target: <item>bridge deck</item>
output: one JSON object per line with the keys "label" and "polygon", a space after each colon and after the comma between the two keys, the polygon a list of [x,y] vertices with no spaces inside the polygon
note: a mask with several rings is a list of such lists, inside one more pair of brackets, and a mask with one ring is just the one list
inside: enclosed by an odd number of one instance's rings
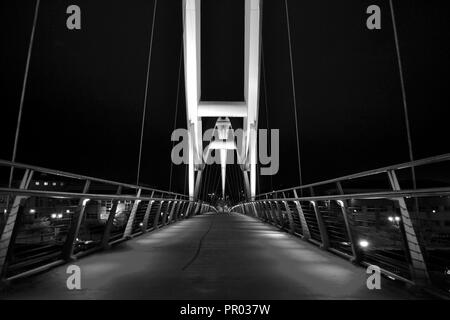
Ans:
{"label": "bridge deck", "polygon": [[9,291],[0,298],[25,299],[31,298],[48,299],[317,299],[407,299],[417,298],[399,285],[382,278],[382,290],[367,290],[365,270],[297,238],[249,217],[236,214],[208,214],[179,222],[171,226],[136,238],[116,246],[110,250],[89,256],[75,262],[82,270],[82,290],[69,291],[66,287],[66,266],[58,267],[46,273],[16,282]]}

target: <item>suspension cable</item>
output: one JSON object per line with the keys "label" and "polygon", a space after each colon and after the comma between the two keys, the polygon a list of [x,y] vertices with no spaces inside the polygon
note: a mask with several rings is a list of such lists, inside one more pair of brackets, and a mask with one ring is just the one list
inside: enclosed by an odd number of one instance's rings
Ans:
{"label": "suspension cable", "polygon": [[207,189],[208,191],[208,185],[210,173],[209,167],[205,164],[203,171],[202,183],[200,187],[199,197],[205,199],[206,199]]}
{"label": "suspension cable", "polygon": [[149,50],[147,66],[146,79],[144,98],[142,117],[141,131],[140,140],[139,154],[138,163],[136,185],[139,186],[140,174],[141,163],[142,153],[143,140],[145,124],[146,112],[148,96],[148,90],[150,70],[151,60],[152,55],[153,39],[155,22],[157,5],[157,0],[155,0],[153,11],[152,25],[151,30]]}
{"label": "suspension cable", "polygon": [[[268,131],[270,129],[269,122],[268,99],[267,92],[266,72],[265,61],[264,48],[262,43],[261,47],[262,48],[261,52],[262,66],[263,84],[264,96],[264,101],[266,116],[266,125]],[[273,190],[273,175],[270,175],[270,190]],[[259,178],[258,182],[261,179]],[[261,191],[260,189],[259,192]]]}
{"label": "suspension cable", "polygon": [[[398,34],[394,9],[393,1],[390,0],[390,6],[392,22],[393,26],[394,38],[395,42],[397,59],[399,74],[401,88],[403,108],[404,110],[405,122],[408,144],[409,155],[409,159],[411,162],[414,161],[412,140],[411,136],[409,115],[408,111],[408,107],[406,95],[405,82],[403,73],[403,69],[399,43]],[[417,188],[416,182],[415,167],[413,166],[411,167],[412,175],[413,189]]]}
{"label": "suspension cable", "polygon": [[[12,158],[11,162],[15,162],[16,158],[17,148],[18,143],[21,124],[23,108],[28,79],[29,70],[32,52],[34,41],[35,34],[40,4],[40,0],[37,0],[35,6],[32,28],[30,38],[28,49],[27,58],[25,68],[20,100],[19,107],[15,136],[13,148]],[[14,169],[13,165],[10,170],[10,173],[8,187],[11,188],[12,184]]]}
{"label": "suspension cable", "polygon": [[187,165],[183,166],[185,167],[185,174],[184,183],[183,194],[186,194],[187,176],[189,175],[187,175],[188,167]]}
{"label": "suspension cable", "polygon": [[[179,103],[179,97],[180,85],[181,73],[183,53],[182,50],[183,46],[181,45],[180,51],[179,66],[178,74],[177,87],[176,101],[176,105],[173,130],[175,131],[177,122]],[[173,166],[173,162],[171,158],[170,172],[169,187],[169,191],[173,190],[172,189],[172,182]],[[172,151],[175,144],[175,141],[172,141]]]}
{"label": "suspension cable", "polygon": [[293,63],[292,48],[291,39],[290,22],[289,15],[288,2],[289,1],[285,0],[285,4],[287,24],[287,29],[289,48],[290,63],[291,73],[291,79],[293,96],[294,116],[296,132],[297,152],[298,163],[299,177],[300,187],[302,184],[302,174],[300,156],[299,134],[298,131],[297,107],[295,87],[294,68]]}

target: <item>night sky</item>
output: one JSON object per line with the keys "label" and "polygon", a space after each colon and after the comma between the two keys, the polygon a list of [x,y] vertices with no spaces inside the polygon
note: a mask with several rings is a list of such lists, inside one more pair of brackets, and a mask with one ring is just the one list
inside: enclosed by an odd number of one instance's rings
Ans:
{"label": "night sky", "polygon": [[[32,57],[16,161],[98,177],[133,183],[136,179],[147,61],[154,2],[149,0],[112,1],[108,0],[42,0]],[[366,0],[289,0],[303,183],[313,182],[409,160],[396,53],[388,1]],[[448,1],[424,0],[408,0],[395,2],[410,116],[414,157],[418,159],[449,152],[449,80]],[[177,94],[182,38],[181,0],[159,0],[157,9],[149,85],[149,98],[145,123],[141,177],[143,183],[163,189],[169,189],[171,136],[173,129],[186,126],[183,65],[181,69],[180,93],[177,106]],[[285,8],[282,0],[264,0],[262,37],[267,97],[261,84],[259,127],[280,128],[280,172],[272,178],[260,178],[260,191],[299,185],[297,156]],[[202,100],[241,100],[243,96],[243,0],[204,0],[202,10]],[[1,1],[0,20],[2,48],[1,60],[0,159],[11,159],[24,69],[34,7],[34,0]],[[66,7],[72,4],[80,5],[82,12],[82,31],[69,31],[66,27]],[[382,8],[382,29],[371,31],[366,28],[366,8],[373,3]],[[172,190],[183,192],[185,183],[185,166],[174,166]],[[205,122],[212,126],[215,118]]]}

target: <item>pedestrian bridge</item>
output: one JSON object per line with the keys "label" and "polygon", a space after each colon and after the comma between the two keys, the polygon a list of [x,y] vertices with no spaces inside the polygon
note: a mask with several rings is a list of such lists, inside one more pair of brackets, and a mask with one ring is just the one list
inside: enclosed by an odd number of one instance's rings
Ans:
{"label": "pedestrian bridge", "polygon": [[[3,206],[1,247],[2,299],[44,298],[49,299],[363,299],[419,299],[433,296],[445,297],[449,289],[449,241],[442,224],[435,222],[449,219],[450,187],[436,187],[401,191],[397,177],[405,170],[449,162],[450,154],[383,168],[300,187],[259,195],[252,201],[244,201],[227,209],[200,201],[191,201],[183,195],[0,160],[2,169],[15,168],[17,185],[10,188],[0,188]],[[386,190],[352,193],[347,192],[347,185],[383,175],[388,182]],[[81,273],[81,290],[69,290],[67,285],[69,265],[79,266]],[[381,290],[367,288],[367,281],[373,272],[366,272],[368,266],[376,266],[381,272]]]}
{"label": "pedestrian bridge", "polygon": [[[166,52],[155,55],[165,59],[156,61],[166,75],[150,80],[153,44],[157,6],[154,0],[148,48],[133,49],[132,40],[139,39],[143,24],[128,30],[126,44],[111,40],[114,46],[107,50],[114,64],[104,64],[101,58],[84,53],[100,49],[94,38],[113,39],[107,23],[100,23],[105,36],[92,25],[73,37],[58,29],[60,7],[40,14],[40,1],[36,0],[27,53],[15,52],[7,57],[26,56],[22,87],[17,110],[2,112],[2,127],[14,132],[11,157],[0,162],[0,299],[398,299],[449,298],[450,290],[450,153],[417,160],[413,151],[411,128],[416,126],[426,145],[439,144],[439,151],[427,150],[426,156],[443,153],[447,141],[446,122],[435,122],[428,110],[447,105],[436,102],[438,95],[424,90],[421,83],[420,92],[436,100],[417,100],[415,109],[427,109],[426,120],[411,127],[393,5],[390,0],[390,12],[395,52],[357,61],[356,56],[380,50],[377,45],[392,42],[387,37],[343,52],[339,46],[345,38],[360,43],[362,38],[351,21],[363,22],[367,11],[353,20],[342,17],[348,29],[337,29],[335,20],[330,20],[327,34],[321,31],[325,25],[313,12],[322,15],[326,6],[321,4],[313,11],[294,10],[309,21],[297,29],[297,46],[287,0],[266,2],[266,25],[263,29],[262,0],[237,1],[222,18],[231,24],[240,21],[241,31],[229,35],[243,54],[230,64],[240,66],[241,81],[230,81],[241,93],[235,96],[202,94],[202,34],[213,27],[200,24],[216,19],[223,9],[215,2],[195,0],[184,0],[178,4],[180,29],[171,19],[177,16],[173,8],[161,19],[178,31],[157,38],[179,42],[179,65]],[[305,185],[302,170],[301,144],[307,142],[322,154],[306,148],[310,163],[320,160],[310,177],[327,176],[338,157],[352,169],[377,154],[389,159],[402,159],[407,146],[408,162]],[[117,65],[128,67],[126,56],[118,47],[131,47],[133,61],[147,50],[144,91],[115,92],[118,87],[136,88],[136,83],[127,83],[131,78],[144,80],[141,64],[112,80]],[[279,163],[277,127],[283,130],[283,183],[299,185],[279,190],[260,181],[269,162],[268,149],[276,162],[269,174],[276,175]],[[88,176],[17,162],[17,150],[29,150],[21,158],[24,162],[43,163],[38,153],[46,154],[60,168],[79,164],[79,172],[95,172]],[[156,124],[149,127],[149,88],[158,93],[157,83],[169,86],[168,78],[175,79],[173,93],[161,92],[160,110],[152,110]],[[131,184],[98,178],[109,160],[118,160],[121,173]],[[309,95],[309,103],[301,102],[306,114],[316,109],[318,118],[299,117],[295,81],[300,74],[303,93]],[[28,72],[46,56],[42,74],[34,77],[34,96],[28,93]],[[273,21],[286,27],[286,55],[281,54],[278,40],[285,36],[274,32]],[[322,62],[339,58],[345,52],[351,54],[343,68],[331,68]],[[45,48],[33,54],[34,33],[40,22],[46,29],[38,30]],[[380,133],[368,139],[345,141],[334,134],[340,131],[357,138],[372,131]],[[384,85],[369,91],[354,84],[373,78]],[[92,21],[107,18],[103,7],[92,7]],[[130,10],[128,20],[111,16],[106,21],[127,23],[140,19]],[[401,82],[396,96],[392,78],[379,81],[390,70]],[[136,181],[124,162],[137,156]],[[307,51],[301,69],[294,70],[295,57],[301,57],[295,49]],[[148,169],[171,174],[160,174],[159,181],[143,173],[142,162]],[[318,51],[327,51],[323,39],[333,39],[331,55],[317,56]],[[143,94],[142,114],[132,115],[137,99]],[[300,122],[318,128],[301,137]],[[424,76],[431,85],[442,91],[438,77]],[[226,78],[234,74],[222,61],[217,62]],[[175,109],[173,119],[166,120],[172,95]],[[168,186],[169,191],[152,188],[143,184],[148,178],[155,186]],[[261,128],[271,130],[271,144],[265,144],[267,135],[259,134]],[[174,165],[184,164],[184,178],[174,172]],[[426,127],[443,134],[426,139]],[[180,136],[178,128],[186,134],[179,150],[175,139]],[[264,60],[263,34],[267,44],[270,60]],[[267,82],[266,71],[276,71],[272,84]],[[92,88],[85,84],[91,71],[100,78],[92,77]],[[19,140],[20,135],[37,136],[27,143]],[[409,76],[424,74],[423,69],[410,69]],[[37,135],[39,127],[45,127],[46,139]],[[8,113],[17,114],[14,130]],[[41,96],[58,81],[45,101]],[[275,76],[288,76],[288,86]],[[391,97],[387,100],[378,100],[379,92]],[[62,78],[79,78],[76,85]],[[280,91],[269,100],[268,90]],[[352,117],[358,105],[364,112]],[[387,126],[395,126],[396,131],[383,132]],[[312,66],[309,74],[302,71],[307,64]],[[329,147],[339,144],[339,155]],[[381,105],[390,112],[377,114]],[[396,60],[392,69],[383,63]],[[10,97],[3,105],[15,106]],[[330,6],[331,17],[340,17]],[[184,180],[184,189],[173,184]],[[178,74],[168,75],[174,65]],[[280,118],[277,125],[271,124],[272,118]],[[87,126],[92,134],[81,135]],[[308,31],[321,29],[315,37]],[[209,38],[219,38],[221,34],[211,33]],[[361,72],[371,64],[372,72]],[[171,133],[155,132],[163,127]],[[22,113],[29,115],[22,125]],[[220,51],[226,46],[218,39]],[[360,9],[348,6],[353,14]],[[329,132],[327,137],[321,135],[324,128]],[[410,62],[427,60],[413,57]],[[67,92],[77,91],[76,99]],[[216,85],[228,91],[229,85]],[[373,105],[366,102],[377,96]],[[58,154],[60,147],[69,152]],[[102,67],[93,71],[93,63]],[[117,179],[118,169],[110,177]],[[217,70],[210,70],[214,80]],[[44,108],[52,102],[54,109]],[[61,33],[61,38],[48,38]],[[5,151],[9,144],[2,140]],[[397,108],[401,100],[402,114]],[[143,6],[134,10],[144,12]]]}

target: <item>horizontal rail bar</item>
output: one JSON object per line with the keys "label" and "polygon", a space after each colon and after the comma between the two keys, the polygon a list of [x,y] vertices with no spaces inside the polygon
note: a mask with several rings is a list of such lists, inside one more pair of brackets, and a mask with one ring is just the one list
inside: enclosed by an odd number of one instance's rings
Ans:
{"label": "horizontal rail bar", "polygon": [[157,189],[153,188],[135,185],[114,181],[107,180],[88,176],[70,173],[62,171],[45,168],[37,166],[29,165],[0,159],[0,166],[4,166],[17,168],[22,169],[29,169],[34,171],[39,172],[60,176],[80,180],[88,180],[112,185],[126,187],[124,188],[140,189],[148,191],[153,191],[173,195],[179,196],[187,198],[187,195]]}
{"label": "horizontal rail bar", "polygon": [[[393,191],[350,194],[337,195],[319,196],[291,198],[257,199],[253,201],[245,202],[246,203],[254,202],[277,201],[313,201],[336,200],[361,199],[392,199],[406,197],[422,197],[437,196],[450,195],[450,187],[443,188],[431,188],[427,189],[405,190]],[[233,208],[239,205],[234,206]]]}
{"label": "horizontal rail bar", "polygon": [[105,194],[78,193],[66,192],[51,191],[33,190],[21,189],[7,188],[0,188],[0,194],[20,195],[25,196],[50,197],[68,199],[81,198],[101,200],[105,199],[118,200],[128,200],[132,201],[136,200],[147,201],[167,201],[190,202],[196,203],[199,201],[193,201],[185,199],[166,198],[162,198],[141,196],[139,197],[131,195]]}
{"label": "horizontal rail bar", "polygon": [[288,191],[308,188],[323,185],[334,183],[346,180],[350,180],[365,177],[387,172],[391,170],[397,170],[420,166],[446,161],[450,161],[450,153],[432,157],[431,157],[410,162],[403,163],[380,168],[349,175],[327,180],[300,186],[283,189],[278,190],[257,195],[257,197],[260,197],[280,192],[284,192]]}

